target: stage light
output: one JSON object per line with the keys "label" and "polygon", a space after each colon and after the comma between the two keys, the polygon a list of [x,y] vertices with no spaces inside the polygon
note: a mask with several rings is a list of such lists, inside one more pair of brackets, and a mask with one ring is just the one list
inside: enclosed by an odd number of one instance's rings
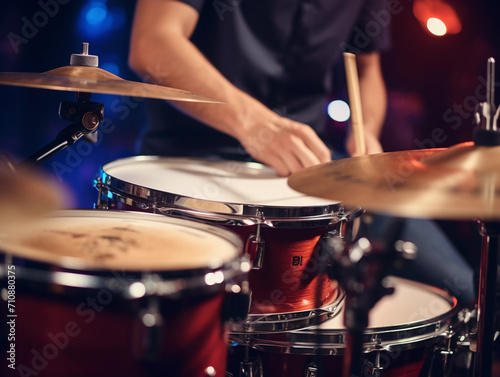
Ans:
{"label": "stage light", "polygon": [[340,122],[344,122],[348,120],[350,116],[350,109],[348,105],[345,101],[339,100],[335,100],[331,102],[330,102],[327,107],[327,112],[330,117],[331,118],[336,121]]}
{"label": "stage light", "polygon": [[121,7],[110,8],[102,1],[95,0],[87,3],[81,9],[77,22],[77,31],[84,37],[100,37],[113,31],[121,30],[125,24],[126,18],[126,11]]}
{"label": "stage light", "polygon": [[87,23],[91,25],[97,25],[103,22],[106,18],[108,13],[107,8],[105,4],[98,2],[100,3],[91,3],[91,5],[86,12],[85,17]]}
{"label": "stage light", "polygon": [[462,27],[460,20],[455,9],[441,0],[415,0],[413,4],[413,11],[414,15],[425,30],[433,35],[438,36],[453,34],[457,34],[461,31]]}
{"label": "stage light", "polygon": [[427,20],[427,29],[433,34],[437,36],[442,36],[446,34],[447,32],[447,28],[444,22],[438,18],[432,17]]}

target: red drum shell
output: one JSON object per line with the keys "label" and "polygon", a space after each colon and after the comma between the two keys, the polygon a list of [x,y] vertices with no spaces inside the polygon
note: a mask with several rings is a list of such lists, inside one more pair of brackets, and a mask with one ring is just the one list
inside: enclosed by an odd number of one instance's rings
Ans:
{"label": "red drum shell", "polygon": [[[298,229],[274,228],[263,226],[260,231],[265,243],[265,248],[262,268],[249,271],[248,279],[252,292],[252,302],[249,314],[284,313],[308,310],[325,306],[334,302],[338,296],[338,283],[324,274],[319,274],[320,250],[316,249],[319,238],[325,232],[325,228],[302,228]],[[245,242],[251,234],[255,234],[255,227],[232,226],[226,227],[239,235]]]}
{"label": "red drum shell", "polygon": [[[145,334],[138,315],[139,310],[129,303],[123,302],[114,305],[102,306],[97,299],[91,304],[87,304],[87,299],[93,299],[92,295],[79,297],[79,301],[73,297],[68,300],[65,296],[53,297],[43,297],[18,289],[16,300],[16,368],[20,375],[36,375],[56,377],[79,376],[107,377],[112,376],[135,377],[163,376],[167,375],[187,377],[193,376],[206,377],[205,368],[212,366],[217,373],[223,375],[226,367],[227,339],[222,321],[222,309],[223,294],[197,299],[163,302],[164,309],[162,313],[164,322],[159,335],[163,348],[155,361],[143,361],[136,355],[137,349],[144,340]],[[4,365],[5,370],[10,370]]]}

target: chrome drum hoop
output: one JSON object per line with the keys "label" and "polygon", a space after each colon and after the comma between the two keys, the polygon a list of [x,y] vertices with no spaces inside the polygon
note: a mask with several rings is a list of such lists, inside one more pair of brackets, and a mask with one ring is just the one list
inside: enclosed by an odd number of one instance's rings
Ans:
{"label": "chrome drum hoop", "polygon": [[[413,322],[411,324],[381,327],[368,327],[363,337],[363,352],[367,354],[374,352],[384,351],[389,352],[410,350],[437,343],[442,339],[446,339],[451,332],[458,333],[462,325],[462,320],[459,314],[461,309],[458,305],[456,299],[447,295],[443,290],[412,282],[412,285],[425,287],[432,293],[450,305],[450,310],[440,315],[424,320]],[[316,327],[310,327],[305,329],[273,334],[258,334],[253,335],[232,333],[230,339],[233,344],[245,345],[261,351],[279,353],[303,355],[343,355],[347,346],[347,330],[343,328],[327,329]],[[343,315],[343,311],[338,311],[335,319],[340,320]],[[395,278],[396,281],[404,281],[404,279]]]}
{"label": "chrome drum hoop", "polygon": [[229,333],[234,336],[234,340],[238,339],[238,336],[250,333],[253,334],[262,334],[291,331],[316,325],[336,316],[342,308],[345,296],[343,290],[339,287],[339,292],[338,296],[334,302],[328,305],[318,309],[300,311],[284,313],[262,314],[249,314],[246,320],[241,322],[228,322]]}
{"label": "chrome drum hoop", "polygon": [[[230,163],[253,172],[257,174],[264,169],[270,169],[259,163],[185,158],[149,156],[137,156],[117,160],[102,166],[96,186],[100,186],[105,190],[104,194],[110,199],[117,200],[124,204],[131,204],[131,201],[140,205],[164,214],[179,214],[204,220],[218,221],[222,225],[252,225],[259,222],[263,223],[259,219],[271,226],[292,227],[308,227],[323,226],[343,220],[346,216],[346,211],[340,203],[334,203],[315,205],[285,206],[264,205],[252,203],[243,203],[208,200],[170,192],[162,191],[138,184],[129,182],[113,176],[109,171],[115,168],[150,162],[170,162],[182,166],[204,166],[209,167],[215,164]],[[213,210],[215,204],[218,210]]]}

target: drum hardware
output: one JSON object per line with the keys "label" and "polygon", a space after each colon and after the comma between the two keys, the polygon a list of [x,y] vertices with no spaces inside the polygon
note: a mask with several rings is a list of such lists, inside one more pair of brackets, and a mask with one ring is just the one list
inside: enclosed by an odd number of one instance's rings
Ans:
{"label": "drum hardware", "polygon": [[158,297],[148,297],[147,308],[142,310],[138,313],[138,317],[136,321],[134,347],[134,357],[138,360],[144,362],[152,362],[157,361],[160,356],[163,349],[162,339],[163,329],[163,318],[159,310],[159,302]]}
{"label": "drum hardware", "polygon": [[29,157],[20,164],[21,167],[34,167],[39,165],[54,155],[68,146],[72,145],[81,138],[92,133],[97,130],[99,124],[104,118],[103,114],[104,110],[102,104],[89,101],[90,97],[90,93],[77,93],[78,101],[73,103],[65,101],[61,102],[59,113],[61,119],[73,122],[69,126],[65,128],[56,136],[55,140]]}
{"label": "drum hardware", "polygon": [[72,54],[70,58],[70,65],[42,73],[22,73],[8,72],[0,73],[0,85],[6,85],[76,92],[77,102],[61,101],[59,108],[59,118],[72,122],[56,136],[55,140],[36,152],[21,163],[20,165],[28,168],[35,167],[65,148],[73,144],[82,137],[87,141],[96,143],[98,136],[96,132],[99,124],[103,119],[103,104],[90,101],[91,93],[99,93],[180,101],[214,103],[221,103],[221,101],[189,92],[157,85],[128,81],[99,68],[98,67],[98,56],[88,54],[90,44],[83,42],[81,54]]}
{"label": "drum hardware", "polygon": [[306,367],[305,377],[318,377],[318,368],[316,364],[317,363],[311,362]]}
{"label": "drum hardware", "polygon": [[487,377],[491,376],[493,361],[493,348],[495,329],[494,321],[495,319],[495,306],[499,242],[500,228],[500,223],[496,222],[479,222],[480,229],[480,233],[483,238],[481,256],[477,318],[477,347],[475,366],[475,376]]}
{"label": "drum hardware", "polygon": [[107,196],[103,196],[105,187],[100,177],[97,177],[94,184],[99,193],[98,196],[97,201],[94,206],[94,209],[101,209],[105,210],[109,209],[108,201],[107,200]]}
{"label": "drum hardware", "polygon": [[[250,309],[251,297],[251,291],[248,284],[248,281],[244,281],[239,284],[233,282],[226,285],[226,294],[223,305],[223,322],[240,322],[246,319]],[[248,267],[250,265],[248,261],[247,263]]]}
{"label": "drum hardware", "polygon": [[[99,124],[104,118],[104,108],[103,104],[90,101],[91,94],[88,92],[77,92],[77,102],[61,101],[59,108],[59,117],[63,120],[71,122],[71,124],[58,133],[54,141],[33,154],[21,163],[20,166],[29,168],[37,166],[68,146],[72,145],[81,138],[85,136],[86,140],[90,141],[94,139],[93,133],[97,130]],[[70,65],[74,67],[97,67],[98,63],[98,56],[88,54],[88,43],[82,43],[82,54],[72,54],[70,60]]]}
{"label": "drum hardware", "polygon": [[384,369],[381,365],[381,351],[383,348],[381,343],[382,343],[381,339],[377,337],[375,347],[375,358],[374,363],[366,359],[362,368],[363,372],[368,373],[369,376],[381,377]]}
{"label": "drum hardware", "polygon": [[263,377],[262,361],[260,357],[258,356],[254,358],[250,358],[249,351],[249,347],[245,345],[245,353],[244,360],[240,364],[239,377]]}
{"label": "drum hardware", "polygon": [[257,270],[262,269],[263,265],[265,246],[265,241],[261,235],[261,225],[263,222],[263,214],[257,209],[257,214],[256,233],[249,235],[246,244],[246,248],[245,252],[249,254],[252,262],[252,269]]}
{"label": "drum hardware", "polygon": [[[361,368],[363,364],[363,335],[368,325],[369,312],[382,297],[393,293],[394,288],[386,286],[385,278],[390,274],[392,269],[401,267],[401,263],[416,258],[416,246],[412,243],[395,239],[402,224],[400,220],[395,220],[395,226],[389,227],[391,234],[384,238],[386,243],[382,245],[373,245],[365,238],[361,238],[351,246],[347,246],[333,239],[329,244],[328,250],[332,253],[332,265],[327,271],[331,277],[337,279],[346,292],[344,319],[344,324],[349,331],[347,340],[349,345],[345,356],[343,373],[345,377],[361,375]],[[382,376],[382,369],[380,365],[380,360],[376,358],[375,363],[368,366],[371,373],[376,376]],[[380,349],[381,340],[378,339],[375,348]]]}

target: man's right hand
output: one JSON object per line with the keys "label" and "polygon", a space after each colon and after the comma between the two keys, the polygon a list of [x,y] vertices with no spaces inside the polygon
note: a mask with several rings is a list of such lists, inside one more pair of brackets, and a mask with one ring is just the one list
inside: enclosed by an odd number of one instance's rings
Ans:
{"label": "man's right hand", "polygon": [[331,160],[331,152],[311,127],[305,124],[288,119],[271,112],[272,113],[264,123],[262,120],[253,121],[239,133],[238,138],[245,149],[253,158],[270,166],[281,176],[287,176],[304,168],[329,161]]}

